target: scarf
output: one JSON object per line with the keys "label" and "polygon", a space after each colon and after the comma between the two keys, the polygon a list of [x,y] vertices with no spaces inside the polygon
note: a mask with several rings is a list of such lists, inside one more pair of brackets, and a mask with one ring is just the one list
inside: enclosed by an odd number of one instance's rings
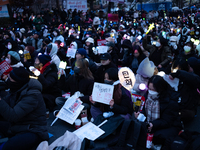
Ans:
{"label": "scarf", "polygon": [[43,74],[45,70],[51,63],[49,62],[45,64],[40,71],[41,74]]}
{"label": "scarf", "polygon": [[149,94],[148,93],[148,97],[146,101],[145,107],[147,118],[147,122],[152,121],[153,121],[160,118],[160,104],[157,96],[153,96]]}

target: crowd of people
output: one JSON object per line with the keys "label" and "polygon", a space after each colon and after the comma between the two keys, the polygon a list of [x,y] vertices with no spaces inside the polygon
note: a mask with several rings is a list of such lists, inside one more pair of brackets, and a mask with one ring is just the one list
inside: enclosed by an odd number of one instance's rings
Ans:
{"label": "crowd of people", "polygon": [[[107,118],[111,118],[115,116],[121,116],[124,120],[133,117],[137,118],[141,113],[146,116],[147,130],[143,136],[146,140],[146,133],[147,132],[154,133],[153,143],[157,145],[162,145],[162,149],[169,149],[165,144],[168,138],[176,137],[186,124],[192,121],[197,114],[197,109],[200,98],[200,72],[199,68],[200,64],[200,10],[193,11],[187,10],[178,12],[156,11],[152,11],[148,13],[144,11],[132,11],[126,12],[123,10],[118,12],[119,17],[117,22],[110,21],[106,19],[106,15],[101,9],[99,12],[91,11],[84,12],[75,10],[61,11],[44,9],[41,13],[36,15],[25,11],[22,13],[14,13],[13,17],[14,25],[10,25],[6,27],[1,27],[0,34],[0,47],[1,67],[5,61],[12,68],[5,70],[1,68],[1,80],[0,85],[1,89],[0,108],[0,138],[9,137],[8,141],[1,144],[0,149],[6,150],[14,149],[25,150],[37,147],[40,142],[48,140],[47,119],[46,113],[51,113],[63,106],[67,98],[62,97],[63,92],[70,92],[71,96],[78,91],[84,95],[78,98],[83,102],[85,111],[87,109],[88,119],[94,120],[101,116]],[[136,82],[131,92],[144,96],[146,99],[145,105],[141,111],[136,111],[132,97],[129,91],[120,84],[118,74],[118,68],[127,66],[135,73]],[[98,103],[91,97],[92,93],[94,82],[109,84],[114,86],[113,98],[108,105]],[[106,49],[106,53],[99,53],[99,40],[105,40],[104,45]],[[66,55],[69,49],[76,49],[75,59]],[[60,61],[68,62],[65,70],[60,69]],[[149,25],[154,25],[154,28],[149,30]],[[145,84],[145,89],[141,89],[141,84]],[[146,148],[145,143],[141,147]]]}

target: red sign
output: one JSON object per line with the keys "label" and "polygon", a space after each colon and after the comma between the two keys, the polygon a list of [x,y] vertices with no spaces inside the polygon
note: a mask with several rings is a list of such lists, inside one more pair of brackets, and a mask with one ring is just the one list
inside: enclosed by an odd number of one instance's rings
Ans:
{"label": "red sign", "polygon": [[12,70],[12,68],[5,60],[1,62],[0,65],[0,77],[3,75],[8,75]]}
{"label": "red sign", "polygon": [[105,46],[106,44],[106,40],[102,40],[98,39],[97,41],[97,45],[100,46]]}
{"label": "red sign", "polygon": [[108,21],[118,22],[118,18],[119,20],[118,15],[119,14],[114,14],[108,13]]}

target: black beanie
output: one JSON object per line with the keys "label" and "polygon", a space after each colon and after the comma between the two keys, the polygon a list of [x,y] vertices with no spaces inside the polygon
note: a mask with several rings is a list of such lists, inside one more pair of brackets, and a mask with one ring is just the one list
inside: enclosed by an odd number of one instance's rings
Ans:
{"label": "black beanie", "polygon": [[20,68],[15,68],[10,72],[10,76],[14,81],[18,82],[25,83],[29,82],[29,74],[27,70],[23,67],[18,67]]}
{"label": "black beanie", "polygon": [[44,55],[39,55],[38,60],[39,58],[40,63],[42,63],[44,65],[50,61],[51,61],[51,57],[48,55],[42,54]]}

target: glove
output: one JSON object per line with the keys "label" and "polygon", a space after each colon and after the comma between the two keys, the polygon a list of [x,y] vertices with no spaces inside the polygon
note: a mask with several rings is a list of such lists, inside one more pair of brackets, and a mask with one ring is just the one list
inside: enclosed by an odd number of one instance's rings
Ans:
{"label": "glove", "polygon": [[39,76],[40,75],[40,71],[36,69],[33,73],[34,73],[35,76]]}

